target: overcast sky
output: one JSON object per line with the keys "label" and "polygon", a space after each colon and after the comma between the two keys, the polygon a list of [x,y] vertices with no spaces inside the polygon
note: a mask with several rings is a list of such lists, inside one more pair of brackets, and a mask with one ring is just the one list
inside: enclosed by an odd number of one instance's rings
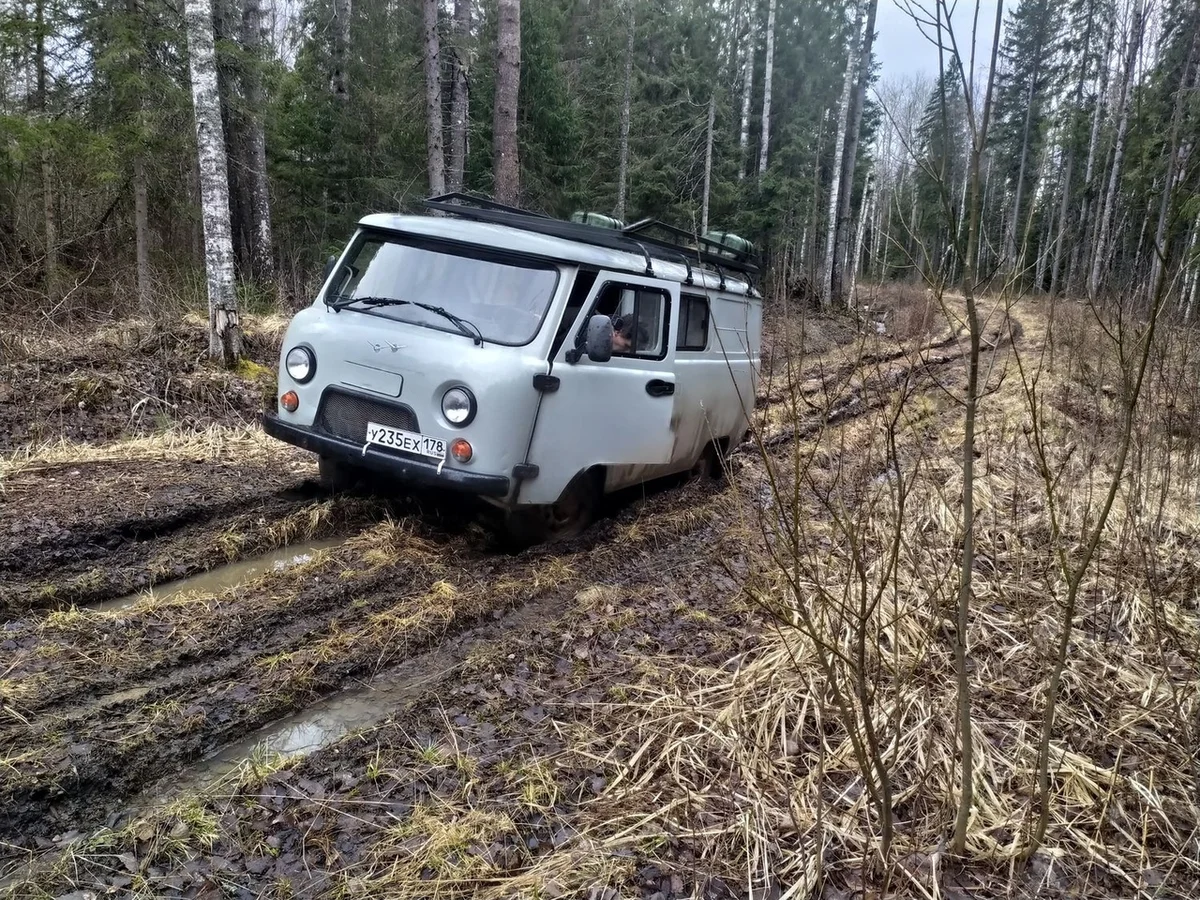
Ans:
{"label": "overcast sky", "polygon": [[[921,32],[908,13],[897,4],[897,0],[879,0],[877,15],[875,52],[880,64],[880,80],[902,79],[917,74],[936,76],[938,65],[936,47]],[[986,68],[990,55],[990,45],[998,0],[980,0],[979,8],[976,60],[976,71]],[[959,0],[952,21],[957,41],[965,55],[969,45],[975,6],[974,0]],[[928,8],[933,8],[934,0],[913,0]]]}

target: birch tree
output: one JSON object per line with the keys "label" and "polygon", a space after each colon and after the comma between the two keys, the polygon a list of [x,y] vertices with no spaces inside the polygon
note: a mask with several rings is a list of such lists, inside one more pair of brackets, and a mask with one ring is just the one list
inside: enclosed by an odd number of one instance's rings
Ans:
{"label": "birch tree", "polygon": [[761,123],[760,150],[758,165],[758,173],[760,177],[766,172],[768,161],[773,78],[775,29],[776,21],[776,0],[769,0],[764,81],[764,92]]}
{"label": "birch tree", "polygon": [[635,8],[633,0],[626,0],[627,30],[627,41],[624,65],[623,94],[620,118],[619,153],[617,198],[614,216],[619,220],[624,220],[626,212],[629,161],[629,146],[631,122],[633,57],[635,36]]}
{"label": "birch tree", "polygon": [[746,162],[749,149],[750,117],[753,90],[754,58],[754,46],[756,35],[755,5],[751,3],[748,13],[746,37],[743,43],[742,87],[739,143],[739,158],[738,179],[744,179],[746,172]]}
{"label": "birch tree", "polygon": [[1122,80],[1118,93],[1116,111],[1117,129],[1107,190],[1102,205],[1095,250],[1088,282],[1088,298],[1094,301],[1099,290],[1108,247],[1107,242],[1115,207],[1125,148],[1129,119],[1129,98],[1132,90],[1144,34],[1145,10],[1143,0],[1137,0],[1132,15]]}
{"label": "birch tree", "polygon": [[838,204],[835,222],[835,238],[833,252],[830,258],[830,289],[833,301],[839,303],[844,301],[843,280],[843,268],[848,257],[848,248],[852,224],[851,215],[851,197],[855,174],[861,126],[867,86],[870,77],[871,59],[878,0],[868,0],[865,30],[860,37],[858,59],[855,67],[857,83],[851,99],[845,131],[845,144],[841,169],[841,185],[838,195]]}
{"label": "birch tree", "polygon": [[520,195],[520,170],[517,128],[521,57],[520,0],[499,0],[493,136],[495,199],[504,204],[517,205]]}
{"label": "birch tree", "polygon": [[249,57],[243,77],[243,83],[246,107],[247,175],[252,223],[252,262],[254,277],[262,285],[272,285],[275,280],[271,215],[264,124],[264,97],[261,67],[265,33],[262,0],[244,0],[242,36],[243,47]]}
{"label": "birch tree", "polygon": [[469,55],[471,20],[471,0],[454,0],[454,33],[451,109],[448,186],[451,191],[463,190],[468,144],[469,98]]}
{"label": "birch tree", "polygon": [[433,196],[445,193],[445,156],[443,146],[443,130],[439,20],[440,0],[423,0],[424,28],[424,55],[427,165],[430,192]]}
{"label": "birch tree", "polygon": [[858,59],[857,48],[861,32],[863,8],[861,3],[856,3],[854,21],[843,84],[843,89],[836,116],[836,133],[833,158],[834,168],[830,183],[830,199],[828,217],[828,226],[821,293],[822,305],[827,309],[833,301],[832,288],[834,273],[833,259],[836,246],[836,228],[843,180],[842,175],[850,105],[855,82],[855,75]]}
{"label": "birch tree", "polygon": [[222,361],[227,368],[235,365],[240,357],[241,343],[238,312],[234,283],[234,260],[231,236],[227,160],[216,69],[211,0],[186,0],[185,12],[198,158],[210,321],[209,352],[211,358]]}

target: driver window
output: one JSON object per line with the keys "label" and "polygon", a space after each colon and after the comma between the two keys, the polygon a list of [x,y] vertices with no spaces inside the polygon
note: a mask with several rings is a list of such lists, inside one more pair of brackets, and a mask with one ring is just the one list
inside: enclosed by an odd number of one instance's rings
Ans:
{"label": "driver window", "polygon": [[611,283],[605,286],[596,302],[595,313],[609,316],[614,321],[614,356],[661,359],[665,356],[668,296],[660,291]]}

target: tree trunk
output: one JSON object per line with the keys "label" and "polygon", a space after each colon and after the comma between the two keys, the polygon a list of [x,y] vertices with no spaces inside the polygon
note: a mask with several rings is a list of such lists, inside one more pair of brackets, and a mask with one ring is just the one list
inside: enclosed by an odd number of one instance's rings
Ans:
{"label": "tree trunk", "polygon": [[443,145],[443,130],[439,18],[440,0],[423,0],[424,24],[424,62],[427,140],[427,161],[429,188],[433,196],[445,194],[445,157]]}
{"label": "tree trunk", "polygon": [[1024,182],[1027,160],[1035,92],[1041,62],[1035,64],[1034,73],[1031,79],[1026,100],[1026,110],[1022,136],[1022,141],[1012,215],[1006,232],[1005,255],[1005,263],[1011,271],[1017,268],[1017,232],[1020,227]]}
{"label": "tree trunk", "polygon": [[520,198],[520,170],[517,127],[521,56],[520,0],[499,0],[494,119],[494,195],[498,202],[516,206]]}
{"label": "tree trunk", "polygon": [[842,185],[842,173],[847,133],[848,113],[855,84],[855,70],[858,58],[857,50],[862,26],[863,7],[860,1],[855,7],[855,21],[848,53],[843,89],[836,116],[836,134],[833,159],[834,168],[830,183],[830,197],[825,254],[821,288],[821,300],[823,308],[830,308],[832,301],[832,279],[835,267],[834,260],[836,245],[836,229]]}
{"label": "tree trunk", "polygon": [[247,145],[247,176],[252,228],[251,251],[253,276],[260,286],[275,288],[275,272],[269,186],[266,157],[264,121],[265,103],[261,71],[265,28],[261,0],[244,0],[242,30],[242,44],[250,59],[245,63],[244,90],[247,113],[245,122]]}
{"label": "tree trunk", "polygon": [[708,230],[710,203],[710,196],[716,103],[715,93],[710,96],[707,124],[707,134],[702,206],[701,227],[700,231],[701,235],[706,234]]}
{"label": "tree trunk", "polygon": [[40,150],[40,160],[43,195],[44,257],[45,288],[49,304],[57,303],[59,297],[58,258],[55,191],[53,178],[54,174],[47,102],[47,71],[45,49],[45,39],[46,33],[44,0],[37,0],[35,8],[36,106],[44,128]]}
{"label": "tree trunk", "polygon": [[774,56],[774,47],[776,11],[776,0],[770,0],[768,17],[764,83],[764,94],[761,123],[760,149],[758,171],[760,177],[766,172],[768,163]]}
{"label": "tree trunk", "polygon": [[743,49],[744,55],[739,144],[739,167],[738,174],[739,180],[744,179],[746,172],[746,161],[749,145],[750,115],[753,89],[755,21],[753,4],[748,13],[747,30]]}
{"label": "tree trunk", "polygon": [[[138,125],[136,143],[133,153],[132,168],[132,185],[134,197],[135,266],[139,312],[145,317],[153,314],[152,288],[150,282],[148,202],[148,187],[146,179],[142,132],[144,106],[143,91],[141,86],[145,48],[140,37],[135,62],[136,85],[132,111]],[[139,36],[144,26],[142,0],[126,0],[126,11]]]}
{"label": "tree trunk", "polygon": [[149,257],[148,189],[143,158],[139,150],[135,155],[133,161],[133,183],[135,215],[135,251],[138,304],[141,315],[152,315],[153,305]]}
{"label": "tree trunk", "polygon": [[452,86],[449,165],[448,188],[452,191],[461,191],[464,186],[468,141],[469,103],[469,53],[471,18],[471,0],[455,0],[454,15],[454,50]]}
{"label": "tree trunk", "polygon": [[616,206],[614,214],[617,219],[623,221],[626,213],[629,159],[629,141],[631,125],[632,81],[632,69],[635,34],[635,10],[633,0],[627,0],[627,41],[624,74],[623,96],[620,119],[618,182]]}
{"label": "tree trunk", "polygon": [[234,280],[234,265],[230,223],[227,165],[215,60],[211,0],[186,0],[185,10],[189,58],[197,141],[210,319],[210,357],[221,360],[227,368],[235,365],[240,355],[241,343]]}
{"label": "tree trunk", "polygon": [[852,223],[851,212],[851,197],[855,173],[860,131],[866,91],[870,73],[870,67],[878,0],[869,0],[866,16],[866,25],[860,41],[860,50],[856,70],[857,84],[853,93],[847,119],[844,154],[841,170],[841,184],[836,222],[835,250],[833,254],[831,272],[831,301],[839,303],[843,301],[843,267],[846,261]]}
{"label": "tree trunk", "polygon": [[1077,290],[1076,272],[1081,260],[1090,272],[1091,256],[1085,254],[1087,248],[1091,247],[1094,227],[1093,217],[1089,215],[1101,127],[1107,102],[1109,67],[1114,36],[1110,26],[1106,39],[1104,52],[1099,69],[1099,80],[1092,120],[1088,151],[1082,188],[1083,196],[1079,219],[1084,228],[1073,246],[1067,278],[1067,288],[1068,292]]}
{"label": "tree trunk", "polygon": [[348,60],[350,51],[352,6],[352,0],[333,0],[333,23],[332,64],[330,87],[335,98],[344,103],[349,102],[350,81],[348,70]]}
{"label": "tree trunk", "polygon": [[1145,20],[1142,0],[1137,0],[1133,14],[1132,27],[1117,108],[1118,125],[1112,165],[1109,175],[1109,183],[1102,209],[1096,247],[1088,283],[1088,297],[1094,302],[1101,283],[1101,277],[1107,245],[1108,233],[1115,207],[1129,118],[1129,106],[1128,99],[1136,73],[1136,66],[1141,47]]}
{"label": "tree trunk", "polygon": [[1151,262],[1151,274],[1148,282],[1149,300],[1151,304],[1164,288],[1160,281],[1166,276],[1163,261],[1167,254],[1166,241],[1166,231],[1177,178],[1180,174],[1181,132],[1189,95],[1194,92],[1191,73],[1200,45],[1200,29],[1193,33],[1188,56],[1184,64],[1176,94],[1171,128],[1165,186],[1161,200]]}
{"label": "tree trunk", "polygon": [[867,221],[872,212],[875,200],[871,176],[869,174],[864,189],[863,202],[861,206],[853,255],[851,260],[848,297],[851,307],[858,308],[856,293],[858,275],[862,259]]}

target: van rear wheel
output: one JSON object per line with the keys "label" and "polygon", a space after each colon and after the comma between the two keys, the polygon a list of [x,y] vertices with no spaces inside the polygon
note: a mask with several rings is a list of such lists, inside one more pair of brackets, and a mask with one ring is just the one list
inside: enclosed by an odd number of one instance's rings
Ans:
{"label": "van rear wheel", "polygon": [[725,473],[724,466],[724,460],[718,446],[714,443],[709,443],[693,466],[690,475],[693,480],[704,481],[721,481]]}

